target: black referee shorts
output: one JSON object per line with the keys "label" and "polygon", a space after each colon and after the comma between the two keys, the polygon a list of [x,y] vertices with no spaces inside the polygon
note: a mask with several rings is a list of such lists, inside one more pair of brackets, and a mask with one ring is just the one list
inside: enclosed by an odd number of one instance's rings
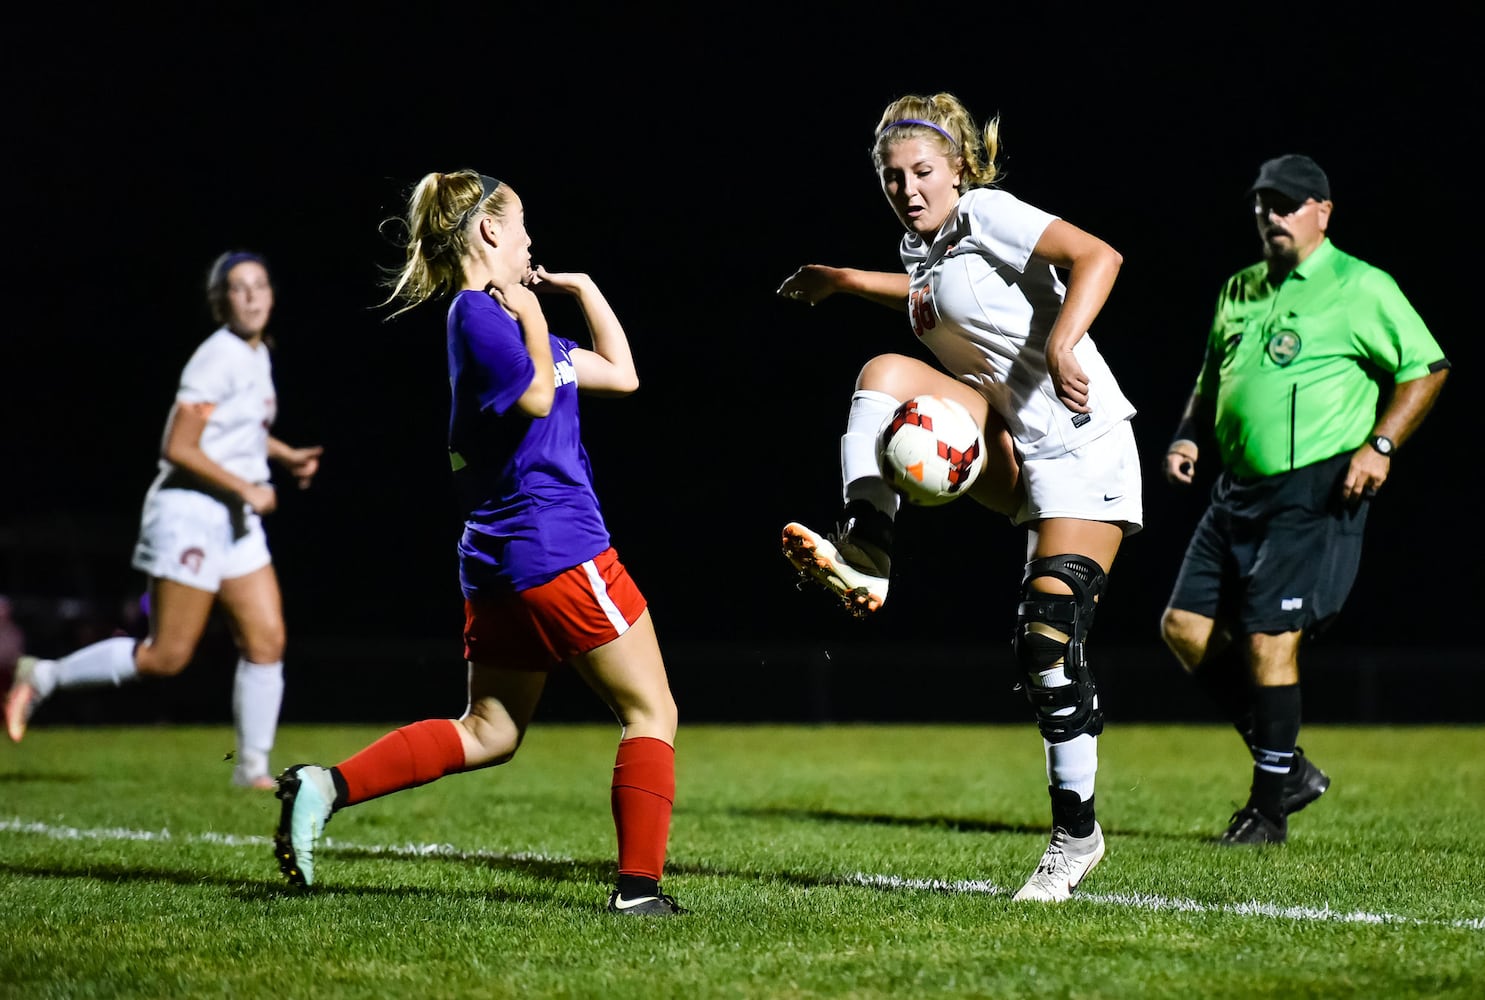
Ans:
{"label": "black referee shorts", "polygon": [[1224,471],[1212,488],[1209,505],[1190,539],[1168,606],[1214,618],[1241,634],[1319,631],[1340,611],[1354,583],[1360,563],[1364,527],[1370,500],[1343,505],[1339,492],[1352,455],[1349,451],[1295,471],[1244,482]]}

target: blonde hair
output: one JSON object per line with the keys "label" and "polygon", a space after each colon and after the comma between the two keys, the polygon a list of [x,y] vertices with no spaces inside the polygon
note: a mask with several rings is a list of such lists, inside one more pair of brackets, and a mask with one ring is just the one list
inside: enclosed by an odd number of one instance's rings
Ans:
{"label": "blonde hair", "polygon": [[962,176],[964,189],[988,186],[996,182],[1002,175],[995,163],[1000,151],[999,116],[989,119],[982,129],[977,127],[973,118],[960,100],[949,92],[932,95],[906,95],[892,102],[884,111],[875,132],[875,140],[871,152],[875,167],[880,171],[886,151],[894,143],[908,139],[926,139],[936,142]]}
{"label": "blonde hair", "polygon": [[[509,187],[472,170],[467,169],[448,173],[430,172],[418,182],[410,195],[405,217],[405,262],[401,270],[391,273],[384,283],[390,290],[383,306],[398,300],[404,304],[390,315],[399,315],[431,299],[452,293],[462,282],[462,261],[469,248],[469,229],[483,214],[503,218],[510,192]],[[492,182],[494,190],[486,191]]]}

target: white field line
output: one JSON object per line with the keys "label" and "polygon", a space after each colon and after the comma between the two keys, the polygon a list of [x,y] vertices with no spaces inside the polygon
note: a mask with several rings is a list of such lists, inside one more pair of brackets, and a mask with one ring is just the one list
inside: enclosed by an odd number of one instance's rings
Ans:
{"label": "white field line", "polygon": [[[1187,913],[1215,913],[1305,921],[1378,925],[1435,926],[1485,930],[1485,917],[1450,920],[1427,920],[1395,914],[1332,910],[1328,907],[1284,906],[1265,902],[1213,903],[1148,894],[1099,893],[1082,891],[1074,897],[1078,900],[1147,910]],[[186,844],[212,844],[233,847],[270,847],[271,837],[215,833],[173,835],[167,828],[155,831],[116,828],[82,829],[14,819],[0,820],[0,833],[27,834],[60,840],[168,842]],[[501,852],[460,849],[448,844],[367,845],[325,837],[320,847],[393,857],[440,857],[456,860],[573,862],[577,859],[532,852]],[[840,878],[840,883],[876,889],[995,895],[1007,895],[1011,890],[983,880],[914,879],[899,876],[858,873]]]}
{"label": "white field line", "polygon": [[[1346,923],[1459,927],[1478,930],[1485,929],[1485,917],[1453,920],[1427,920],[1394,914],[1359,911],[1344,912],[1325,908],[1280,905],[1255,901],[1236,903],[1211,903],[1147,894],[1102,893],[1079,891],[1073,899],[1151,910],[1197,913],[1224,913],[1245,916],[1275,917],[1295,920]],[[916,879],[859,873],[844,881],[874,888],[919,890],[952,893],[981,893],[995,895],[1005,894],[1011,890],[980,880],[952,881],[932,879]]]}

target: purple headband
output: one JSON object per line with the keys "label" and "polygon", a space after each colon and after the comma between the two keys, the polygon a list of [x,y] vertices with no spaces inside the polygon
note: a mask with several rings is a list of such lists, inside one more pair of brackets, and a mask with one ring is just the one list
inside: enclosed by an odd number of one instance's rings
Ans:
{"label": "purple headband", "polygon": [[209,287],[216,288],[225,284],[227,275],[239,264],[250,261],[258,263],[267,269],[266,261],[258,254],[246,251],[230,252],[222,256],[213,270]]}
{"label": "purple headband", "polygon": [[879,136],[892,128],[911,125],[923,126],[932,129],[948,140],[953,147],[958,148],[959,144],[944,128],[930,121],[912,118],[890,122],[879,130]]}

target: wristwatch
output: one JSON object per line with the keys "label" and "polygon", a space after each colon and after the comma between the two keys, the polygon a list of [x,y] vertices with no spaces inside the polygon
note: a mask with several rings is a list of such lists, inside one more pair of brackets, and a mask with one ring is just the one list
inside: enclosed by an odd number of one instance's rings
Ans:
{"label": "wristwatch", "polygon": [[1390,438],[1379,434],[1369,438],[1367,442],[1370,446],[1380,454],[1387,457],[1391,457],[1396,449],[1396,445]]}

